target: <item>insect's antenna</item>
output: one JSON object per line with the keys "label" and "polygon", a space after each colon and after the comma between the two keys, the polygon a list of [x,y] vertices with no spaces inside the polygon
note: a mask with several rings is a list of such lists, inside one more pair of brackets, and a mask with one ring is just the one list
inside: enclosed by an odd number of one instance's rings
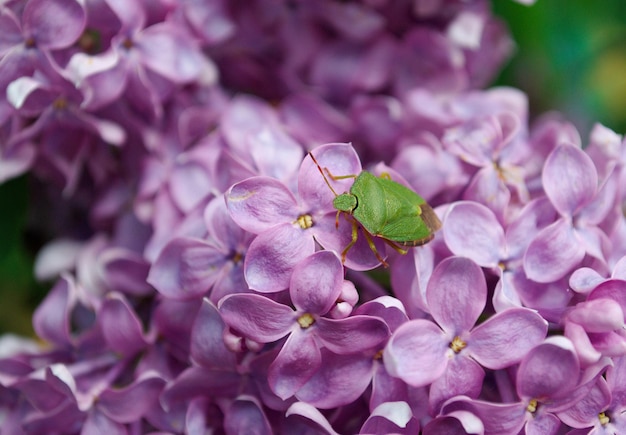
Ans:
{"label": "insect's antenna", "polygon": [[338,195],[328,180],[322,168],[313,155],[310,151],[308,153],[320,172],[324,179],[324,180],[328,186],[335,196],[339,196]]}

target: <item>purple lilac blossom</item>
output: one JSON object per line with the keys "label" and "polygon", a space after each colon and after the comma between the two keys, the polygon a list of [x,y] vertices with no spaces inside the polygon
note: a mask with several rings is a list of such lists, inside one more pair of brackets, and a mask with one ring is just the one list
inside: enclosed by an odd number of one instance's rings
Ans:
{"label": "purple lilac blossom", "polygon": [[[505,24],[491,14],[489,1],[387,0],[338,1],[110,0],[9,0],[0,6],[0,182],[22,175],[35,185],[32,201],[37,229],[47,239],[36,260],[35,275],[50,289],[31,317],[37,340],[0,336],[0,425],[6,434],[364,433],[615,434],[625,431],[626,218],[623,213],[626,139],[598,123],[585,141],[569,122],[549,114],[530,124],[527,96],[513,88],[485,88],[514,49]],[[432,242],[401,255],[375,236],[372,249],[360,225],[333,207],[334,196],[348,191],[362,169],[404,183],[428,201],[444,224]],[[355,232],[357,239],[342,262],[341,255]]]}

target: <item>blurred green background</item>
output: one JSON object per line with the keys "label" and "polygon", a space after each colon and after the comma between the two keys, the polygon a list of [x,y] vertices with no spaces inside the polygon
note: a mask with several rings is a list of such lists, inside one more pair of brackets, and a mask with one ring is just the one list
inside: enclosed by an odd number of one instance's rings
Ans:
{"label": "blurred green background", "polygon": [[[552,110],[560,111],[577,126],[585,142],[594,123],[599,122],[622,134],[626,132],[626,0],[540,0],[530,8],[510,0],[494,0],[493,12],[508,22],[517,50],[494,84],[514,86],[529,94],[530,110],[533,115]],[[36,249],[41,242],[33,239],[29,229],[28,190],[28,180],[23,177],[0,185],[0,333],[9,332],[25,335],[32,335],[31,313],[51,284],[37,284],[33,277],[32,270]]]}
{"label": "blurred green background", "polygon": [[516,86],[528,94],[532,114],[536,115],[547,111],[558,110],[578,127],[584,144],[594,123],[599,122],[621,134],[626,133],[626,0],[541,0],[529,7],[510,0],[493,0],[493,12],[508,23],[513,38],[517,45],[517,51],[498,79],[497,84]]}

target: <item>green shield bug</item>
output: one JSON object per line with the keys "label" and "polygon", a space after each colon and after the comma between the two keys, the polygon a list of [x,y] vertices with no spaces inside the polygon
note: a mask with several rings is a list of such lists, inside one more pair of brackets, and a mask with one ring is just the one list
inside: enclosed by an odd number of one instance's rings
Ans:
{"label": "green shield bug", "polygon": [[[344,212],[352,217],[352,241],[342,250],[341,257],[344,262],[348,252],[357,241],[359,224],[364,229],[363,233],[370,248],[383,265],[388,266],[373,244],[372,236],[380,238],[399,253],[406,254],[406,248],[424,245],[434,238],[434,234],[441,226],[441,222],[430,205],[414,191],[392,180],[388,174],[376,176],[366,171],[351,175],[334,175],[326,168],[322,168],[311,152],[308,153],[334,195],[333,205],[337,212],[337,227],[340,212]],[[327,176],[334,180],[354,178],[354,181],[348,193],[338,194],[331,185]]]}

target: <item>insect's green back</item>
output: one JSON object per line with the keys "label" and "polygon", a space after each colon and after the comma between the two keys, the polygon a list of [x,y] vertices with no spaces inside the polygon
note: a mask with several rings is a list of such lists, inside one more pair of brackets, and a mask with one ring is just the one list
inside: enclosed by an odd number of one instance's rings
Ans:
{"label": "insect's green back", "polygon": [[398,183],[386,178],[377,177],[364,170],[356,179],[350,191],[357,199],[358,203],[352,215],[372,234],[392,241],[412,246],[425,243],[431,239],[433,231],[437,229],[440,224],[435,216],[435,225],[426,222],[423,218],[423,207],[428,207],[432,211],[423,198],[410,189]]}

